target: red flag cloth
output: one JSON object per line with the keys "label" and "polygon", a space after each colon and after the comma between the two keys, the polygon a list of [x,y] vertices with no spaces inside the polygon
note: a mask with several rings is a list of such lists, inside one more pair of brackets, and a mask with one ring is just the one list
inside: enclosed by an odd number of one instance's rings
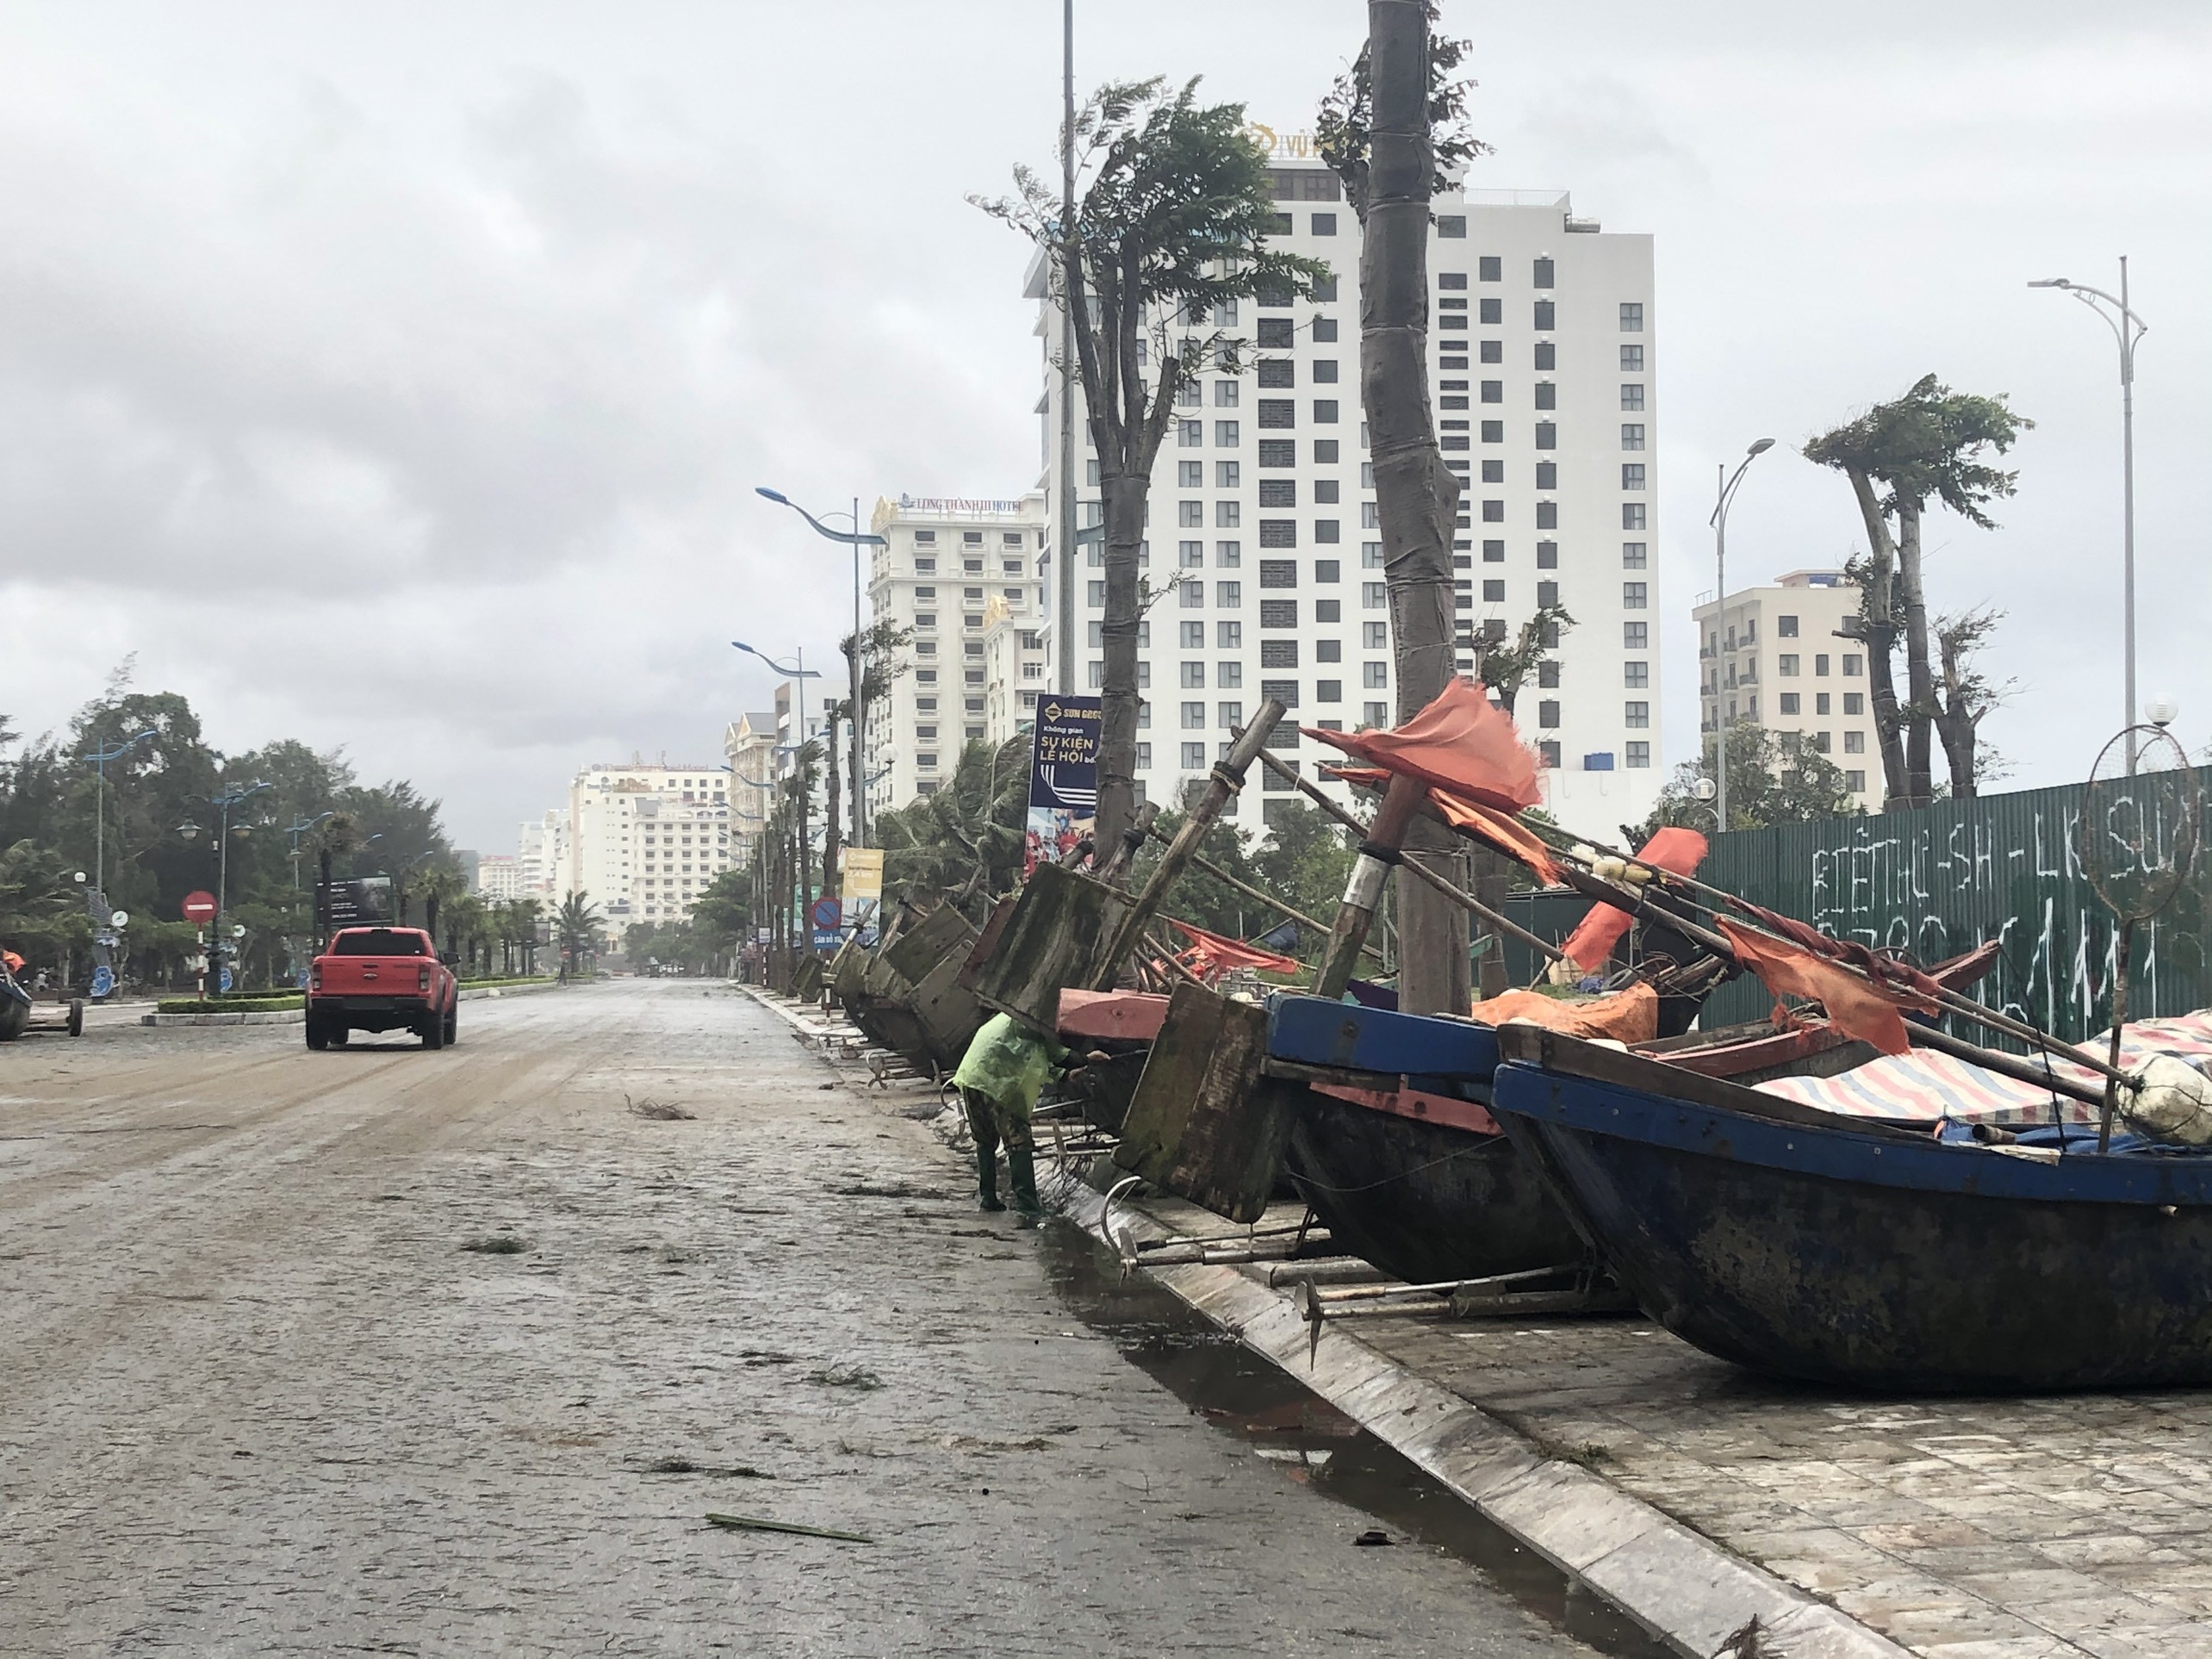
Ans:
{"label": "red flag cloth", "polygon": [[[1619,941],[1632,923],[1632,916],[1614,905],[1595,904],[1562,946],[1564,955],[1587,972],[1596,972],[1607,961]],[[1685,877],[1694,873],[1708,849],[1707,839],[1698,831],[1681,827],[1665,827],[1657,830],[1638,854],[1635,861]]]}
{"label": "red flag cloth", "polygon": [[1716,925],[1734,948],[1739,958],[1778,997],[1786,993],[1821,1002],[1833,1027],[1873,1046],[1885,1055],[1908,1053],[1911,1046],[1899,1009],[1907,1006],[1926,1013],[1937,1011],[1932,1001],[1910,990],[1872,984],[1850,972],[1824,953],[1751,930],[1727,918],[1718,918]]}
{"label": "red flag cloth", "polygon": [[1380,767],[1509,813],[1539,803],[1536,755],[1522,743],[1511,718],[1492,705],[1479,685],[1454,676],[1436,699],[1399,729],[1349,733],[1303,727],[1304,734]]}
{"label": "red flag cloth", "polygon": [[1494,1026],[1518,1020],[1581,1039],[1609,1039],[1629,1043],[1651,1041],[1656,1035],[1658,997],[1651,985],[1638,983],[1622,992],[1587,1001],[1569,1001],[1525,990],[1511,990],[1494,998],[1473,1002],[1469,1016],[1479,1022]]}
{"label": "red flag cloth", "polygon": [[1837,939],[1821,933],[1805,923],[1739,899],[1737,904],[1769,930],[1778,933],[1818,954],[1855,967],[1894,992],[1907,993],[1935,1002],[1945,987],[1933,977],[1892,956],[1878,954],[1861,941]]}
{"label": "red flag cloth", "polygon": [[1174,918],[1166,918],[1171,925],[1191,941],[1190,947],[1177,958],[1192,972],[1210,984],[1236,967],[1288,974],[1300,972],[1303,965],[1293,958],[1236,940],[1215,934]]}
{"label": "red flag cloth", "polygon": [[[1548,847],[1513,817],[1440,788],[1431,787],[1428,800],[1449,826],[1476,836],[1519,862],[1547,885],[1556,885],[1559,873]],[[1324,767],[1323,774],[1357,787],[1379,791],[1386,787],[1390,774],[1380,767]]]}

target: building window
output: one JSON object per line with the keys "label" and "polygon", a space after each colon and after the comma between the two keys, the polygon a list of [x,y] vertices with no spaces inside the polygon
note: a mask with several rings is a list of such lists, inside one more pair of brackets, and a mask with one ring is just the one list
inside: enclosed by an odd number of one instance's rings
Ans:
{"label": "building window", "polygon": [[1444,239],[1463,239],[1466,235],[1466,219],[1464,215],[1437,215],[1434,221],[1437,237]]}
{"label": "building window", "polygon": [[1482,505],[1482,518],[1484,522],[1503,522],[1505,516],[1505,502],[1501,500],[1485,500]]}
{"label": "building window", "polygon": [[1624,491],[1641,491],[1646,489],[1646,469],[1644,463],[1623,463],[1621,469],[1621,487]]}
{"label": "building window", "polygon": [[1221,380],[1215,382],[1214,405],[1218,407],[1237,407],[1240,401],[1240,382],[1234,380]]}
{"label": "building window", "polygon": [[1558,545],[1556,541],[1544,540],[1537,543],[1536,556],[1537,567],[1540,569],[1550,569],[1558,568]]}
{"label": "building window", "polygon": [[1183,527],[1202,527],[1204,524],[1204,504],[1202,500],[1185,500],[1178,502],[1178,525]]}
{"label": "building window", "polygon": [[1367,582],[1362,584],[1362,598],[1363,608],[1370,610],[1379,610],[1387,606],[1387,584],[1382,582]]}
{"label": "building window", "polygon": [[1536,506],[1536,527],[1541,530],[1556,529],[1558,522],[1558,510],[1556,501],[1538,501]]}
{"label": "building window", "polygon": [[1293,640],[1264,640],[1260,646],[1260,666],[1264,668],[1295,668],[1299,666],[1299,642]]}
{"label": "building window", "polygon": [[1180,748],[1180,764],[1184,770],[1205,770],[1208,765],[1205,756],[1205,746],[1202,742],[1181,743]]}
{"label": "building window", "polygon": [[1538,450],[1551,450],[1557,448],[1556,425],[1550,422],[1538,422],[1534,428],[1534,445]]}
{"label": "building window", "polygon": [[1340,542],[1340,521],[1334,519],[1315,519],[1314,525],[1314,542],[1319,544],[1333,544]]}
{"label": "building window", "polygon": [[1202,540],[1184,540],[1178,543],[1178,562],[1182,569],[1202,569],[1204,562]]}
{"label": "building window", "polygon": [[1625,451],[1642,451],[1646,448],[1645,426],[1640,423],[1623,423],[1620,428],[1621,447]]}
{"label": "building window", "polygon": [[1177,420],[1177,442],[1179,447],[1201,447],[1203,443],[1204,425],[1202,419],[1183,419]]}
{"label": "building window", "polygon": [[1224,419],[1215,422],[1215,442],[1218,447],[1234,448],[1240,444],[1240,430],[1239,421]]}
{"label": "building window", "polygon": [[1291,548],[1297,546],[1296,521],[1290,519],[1262,519],[1259,523],[1259,545],[1264,548]]}
{"label": "building window", "polygon": [[1363,663],[1363,686],[1370,689],[1387,688],[1389,682],[1389,663],[1383,661],[1369,661]]}
{"label": "building window", "polygon": [[1261,350],[1290,350],[1294,345],[1294,323],[1292,318],[1260,318],[1258,321],[1257,344]]}
{"label": "building window", "polygon": [[1497,326],[1502,324],[1502,300],[1494,297],[1483,297],[1478,302],[1479,320],[1485,326]]}
{"label": "building window", "polygon": [[1314,419],[1317,424],[1333,424],[1339,420],[1339,402],[1335,400],[1317,400],[1314,405]]}
{"label": "building window", "polygon": [[1333,359],[1317,359],[1311,365],[1314,382],[1318,384],[1336,383],[1339,380],[1339,363]]}
{"label": "building window", "polygon": [[1642,332],[1644,328],[1644,306],[1639,302],[1622,302],[1619,306],[1619,326],[1622,332]]}
{"label": "building window", "polygon": [[1296,439],[1262,438],[1258,444],[1258,465],[1264,469],[1285,469],[1296,466]]}
{"label": "building window", "polygon": [[1241,727],[1244,724],[1243,707],[1240,700],[1223,700],[1217,705],[1217,724],[1221,729],[1227,730]]}
{"label": "building window", "polygon": [[1368,701],[1363,703],[1360,724],[1364,728],[1381,727],[1388,724],[1389,717],[1388,704],[1381,701]]}
{"label": "building window", "polygon": [[1339,703],[1342,699],[1342,681],[1339,680],[1322,680],[1317,681],[1315,687],[1315,701],[1321,703]]}
{"label": "building window", "polygon": [[1783,677],[1796,677],[1799,674],[1800,659],[1797,654],[1779,654],[1777,660],[1777,673]]}
{"label": "building window", "polygon": [[1314,643],[1314,659],[1320,662],[1337,662],[1341,661],[1341,642],[1337,640],[1320,640]]}
{"label": "building window", "polygon": [[1643,531],[1647,529],[1646,506],[1640,502],[1622,503],[1621,514],[1621,526],[1624,531]]}
{"label": "building window", "polygon": [[1312,320],[1312,339],[1316,343],[1334,343],[1339,338],[1337,320],[1331,318],[1317,316]]}
{"label": "building window", "polygon": [[1538,289],[1549,289],[1554,287],[1554,262],[1550,257],[1539,257],[1533,261],[1533,286]]}
{"label": "building window", "polygon": [[1815,693],[1815,714],[1826,717],[1831,713],[1831,694],[1824,692]]}
{"label": "building window", "polygon": [[1630,741],[1625,743],[1625,763],[1628,768],[1649,768],[1651,764],[1651,744],[1647,741]]}
{"label": "building window", "polygon": [[1215,528],[1240,527],[1240,502],[1234,500],[1216,500],[1215,508]]}
{"label": "building window", "polygon": [[1289,478],[1278,479],[1263,478],[1258,482],[1258,505],[1264,508],[1295,508],[1296,505],[1296,480]]}
{"label": "building window", "polygon": [[1842,656],[1841,673],[1845,677],[1859,677],[1864,674],[1863,659],[1859,654],[1845,653]]}
{"label": "building window", "polygon": [[1623,583],[1623,606],[1626,609],[1639,609],[1647,608],[1647,584],[1640,581]]}
{"label": "building window", "polygon": [[1219,688],[1241,688],[1242,662],[1231,661],[1217,662],[1215,683]]}
{"label": "building window", "polygon": [[1797,716],[1800,711],[1800,694],[1793,692],[1786,692],[1779,694],[1779,713],[1784,716]]}
{"label": "building window", "polygon": [[1864,695],[1858,693],[1844,693],[1842,699],[1843,713],[1848,716],[1862,716],[1864,711]]}
{"label": "building window", "polygon": [[1340,581],[1340,562],[1335,559],[1316,560],[1314,569],[1314,579],[1317,583],[1335,583]]}
{"label": "building window", "polygon": [[1222,489],[1233,489],[1240,488],[1240,463],[1234,461],[1217,461],[1215,464],[1215,488]]}
{"label": "building window", "polygon": [[1339,622],[1341,618],[1341,601],[1332,599],[1324,599],[1314,601],[1314,620],[1317,624]]}
{"label": "building window", "polygon": [[1190,489],[1203,488],[1203,463],[1200,461],[1183,461],[1177,463],[1177,482],[1180,488]]}
{"label": "building window", "polygon": [[1554,301],[1540,300],[1535,302],[1533,308],[1533,327],[1539,332],[1549,332],[1556,329],[1556,308]]}
{"label": "building window", "polygon": [[1622,372],[1642,373],[1644,368],[1644,348],[1640,345],[1624,345],[1619,347],[1619,367]]}
{"label": "building window", "polygon": [[1538,744],[1540,763],[1549,769],[1556,769],[1562,765],[1562,753],[1560,742],[1546,739]]}
{"label": "building window", "polygon": [[1825,730],[1811,734],[1811,745],[1815,751],[1824,755],[1830,751],[1832,745],[1832,734]]}
{"label": "building window", "polygon": [[1866,750],[1865,734],[1863,730],[1852,730],[1844,732],[1843,751],[1848,754],[1864,754]]}
{"label": "building window", "polygon": [[1263,699],[1276,700],[1283,704],[1286,710],[1295,709],[1299,706],[1299,683],[1295,680],[1271,680],[1262,681],[1259,687]]}
{"label": "building window", "polygon": [[1227,609],[1238,608],[1241,602],[1241,582],[1234,581],[1226,581],[1215,582],[1215,600],[1217,607]]}
{"label": "building window", "polygon": [[1864,793],[1867,787],[1867,774],[1861,770],[1847,770],[1845,774],[1847,791],[1855,793]]}
{"label": "building window", "polygon": [[1218,569],[1236,569],[1240,567],[1240,542],[1236,540],[1220,540],[1215,544],[1215,562]]}
{"label": "building window", "polygon": [[1492,339],[1480,342],[1479,361],[1486,364],[1502,363],[1502,342]]}
{"label": "building window", "polygon": [[1221,649],[1241,649],[1241,621],[1219,621],[1216,624],[1216,648]]}
{"label": "building window", "polygon": [[1501,562],[1505,561],[1506,552],[1504,541],[1500,539],[1485,539],[1482,543],[1482,556],[1484,562]]}
{"label": "building window", "polygon": [[1634,651],[1641,651],[1649,649],[1649,624],[1643,622],[1625,622],[1624,625],[1624,649]]}
{"label": "building window", "polygon": [[1624,705],[1625,726],[1631,729],[1648,729],[1650,725],[1650,705],[1648,701],[1628,701]]}
{"label": "building window", "polygon": [[1261,358],[1257,364],[1257,383],[1261,388],[1276,389],[1290,388],[1296,385],[1294,360],[1286,358]]}
{"label": "building window", "polygon": [[1625,412],[1640,412],[1645,408],[1643,383],[1638,382],[1623,382],[1620,387],[1620,408]]}
{"label": "building window", "polygon": [[1776,631],[1778,636],[1783,637],[1798,637],[1799,633],[1799,618],[1793,615],[1779,615],[1776,619]]}
{"label": "building window", "polygon": [[1264,559],[1259,562],[1259,586],[1263,588],[1295,588],[1297,585],[1297,564],[1296,561]]}
{"label": "building window", "polygon": [[1261,399],[1258,405],[1258,426],[1262,430],[1291,428],[1295,426],[1295,401],[1284,399]]}
{"label": "building window", "polygon": [[1624,662],[1624,685],[1630,688],[1646,688],[1649,685],[1649,664],[1646,661],[1632,660]]}
{"label": "building window", "polygon": [[1502,404],[1502,381],[1485,380],[1481,382],[1479,395],[1481,401],[1487,404]]}
{"label": "building window", "polygon": [[1814,672],[1817,676],[1825,677],[1830,674],[1830,656],[1825,653],[1814,655]]}
{"label": "building window", "polygon": [[1264,600],[1259,602],[1259,626],[1264,629],[1295,629],[1297,625],[1297,601],[1286,600]]}
{"label": "building window", "polygon": [[1501,580],[1485,580],[1482,584],[1482,594],[1484,604],[1503,604],[1506,600],[1506,582]]}
{"label": "building window", "polygon": [[1181,725],[1185,730],[1203,730],[1205,725],[1205,705],[1202,701],[1185,701],[1181,704]]}
{"label": "building window", "polygon": [[1486,444],[1502,444],[1504,440],[1504,421],[1497,419],[1486,419],[1480,422],[1480,440]]}
{"label": "building window", "polygon": [[1536,486],[1539,490],[1549,491],[1557,489],[1557,463],[1547,461],[1537,463],[1535,473]]}

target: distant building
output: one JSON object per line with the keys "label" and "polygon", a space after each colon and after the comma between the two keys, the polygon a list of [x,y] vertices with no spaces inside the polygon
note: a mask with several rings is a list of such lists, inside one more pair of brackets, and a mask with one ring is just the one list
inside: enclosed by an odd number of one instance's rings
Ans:
{"label": "distant building", "polygon": [[773,711],[743,714],[724,730],[724,751],[728,767],[734,854],[740,867],[749,862],[756,837],[765,830],[767,817],[773,806],[773,792],[778,775],[779,717]]}
{"label": "distant building", "polygon": [[579,772],[570,785],[568,816],[571,829],[565,892],[582,892],[594,904],[615,941],[631,923],[686,920],[699,891],[736,861],[731,844],[728,774],[717,766],[649,764],[635,756],[631,763],[596,763]]}
{"label": "distant building", "polygon": [[985,602],[983,642],[985,741],[995,747],[1034,727],[1039,692],[1047,688],[1049,662],[1044,631],[1047,621],[1028,607],[1015,607],[1003,598],[995,596]]}
{"label": "distant building", "polygon": [[1795,735],[1840,767],[1858,805],[1878,811],[1883,791],[1875,724],[1870,704],[1864,644],[1837,631],[1860,608],[1860,593],[1840,570],[1793,570],[1769,586],[1737,590],[1715,603],[1709,596],[1693,611],[1699,631],[1700,733],[1714,733],[1741,722],[1762,725],[1780,735]]}
{"label": "distant building", "polygon": [[564,883],[568,867],[569,813],[565,807],[546,811],[541,818],[525,823],[520,828],[517,859],[519,895],[556,900],[565,894]]}
{"label": "distant building", "polygon": [[518,854],[493,854],[477,855],[474,890],[478,895],[488,899],[502,902],[513,900],[522,895],[523,863]]}
{"label": "distant building", "polygon": [[879,812],[935,792],[956,766],[966,742],[990,739],[994,730],[985,633],[995,618],[1008,632],[998,650],[1006,674],[997,724],[1009,734],[1034,716],[1037,692],[1045,687],[1041,573],[1047,504],[1041,490],[1016,499],[912,498],[879,501],[871,526],[889,545],[874,550],[870,588],[873,619],[913,630],[904,655],[912,669],[895,679],[888,698],[871,705],[865,743],[870,811]]}

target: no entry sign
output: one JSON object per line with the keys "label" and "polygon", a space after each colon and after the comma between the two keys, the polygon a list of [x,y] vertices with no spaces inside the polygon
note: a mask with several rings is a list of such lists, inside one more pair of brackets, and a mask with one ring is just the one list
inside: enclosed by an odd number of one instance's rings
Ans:
{"label": "no entry sign", "polygon": [[204,925],[213,921],[218,910],[214,895],[203,891],[195,891],[185,897],[181,906],[183,919],[198,925]]}

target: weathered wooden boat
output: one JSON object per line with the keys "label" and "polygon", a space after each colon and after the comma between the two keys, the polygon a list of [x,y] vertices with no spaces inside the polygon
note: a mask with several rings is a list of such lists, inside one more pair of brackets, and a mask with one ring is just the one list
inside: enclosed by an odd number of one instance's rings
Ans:
{"label": "weathered wooden boat", "polygon": [[988,1014],[959,980],[979,940],[976,928],[952,905],[945,905],[910,918],[873,953],[856,975],[841,975],[840,995],[849,1017],[873,1042],[898,1052],[919,1071],[941,1072],[955,1066]]}
{"label": "weathered wooden boat", "polygon": [[1060,992],[1057,1034],[1061,1042],[1078,1053],[1105,1054],[1106,1059],[1086,1062],[1066,1080],[1066,1091],[1079,1103],[1085,1120],[1108,1134],[1120,1134],[1154,1041],[1165,1018],[1170,999],[1163,994],[1132,991],[1094,991],[1065,990]]}
{"label": "weathered wooden boat", "polygon": [[[1271,1003],[1268,1070],[1307,1084],[1292,1119],[1284,1154],[1288,1177],[1338,1240],[1384,1271],[1414,1283],[1465,1280],[1573,1262],[1586,1253],[1569,1216],[1533,1169],[1513,1149],[1488,1109],[1499,1055],[1496,1029],[1472,1022],[1283,995]],[[1747,1084],[1780,1075],[1828,1075],[1872,1058],[1873,1050],[1819,1024],[1783,1030],[1764,1022],[1637,1044],[1637,1049],[1680,1066]],[[1995,961],[1994,944],[1941,965],[1935,976],[1954,988],[1974,983]]]}
{"label": "weathered wooden boat", "polygon": [[1765,1372],[1878,1392],[2009,1392],[2208,1385],[2212,1370],[2212,1155],[2141,1146],[2100,1156],[2091,1138],[2065,1146],[1953,1144],[1879,1119],[1846,1122],[1796,1103],[1529,1027],[1503,1029],[1491,1111],[1650,1317],[1708,1353]]}
{"label": "weathered wooden boat", "polygon": [[14,978],[4,965],[0,965],[0,1041],[10,1041],[21,1037],[29,1027],[34,1006],[32,996]]}

